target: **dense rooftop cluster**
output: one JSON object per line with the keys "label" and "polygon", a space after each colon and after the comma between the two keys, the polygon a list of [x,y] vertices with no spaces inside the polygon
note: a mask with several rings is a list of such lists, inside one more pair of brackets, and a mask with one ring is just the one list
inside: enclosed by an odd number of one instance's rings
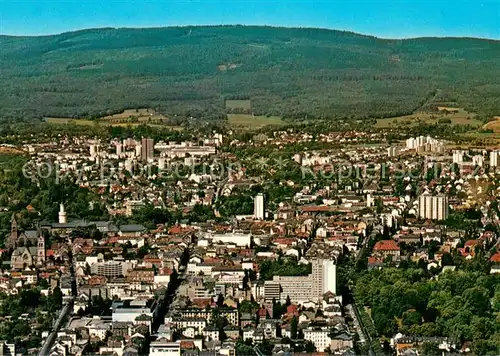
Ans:
{"label": "dense rooftop cluster", "polygon": [[147,138],[107,139],[77,135],[60,136],[58,142],[46,137],[30,138],[14,147],[27,157],[21,171],[8,173],[2,183],[12,195],[1,197],[3,215],[9,214],[2,258],[0,322],[3,352],[60,355],[194,355],[215,354],[262,355],[301,352],[343,355],[394,352],[398,355],[471,353],[498,353],[498,331],[500,254],[498,240],[500,176],[498,170],[499,151],[450,147],[452,143],[428,136],[400,137],[387,144],[387,132],[327,131],[317,134],[275,129],[249,137],[211,132],[192,140],[164,142]]}

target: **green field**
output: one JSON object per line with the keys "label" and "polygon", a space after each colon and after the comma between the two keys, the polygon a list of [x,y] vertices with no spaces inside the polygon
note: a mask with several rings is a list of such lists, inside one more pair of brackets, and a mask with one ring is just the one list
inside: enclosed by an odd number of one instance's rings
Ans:
{"label": "green field", "polygon": [[376,127],[381,128],[393,128],[402,125],[406,126],[411,125],[417,125],[420,123],[437,123],[446,119],[450,120],[450,125],[463,125],[480,126],[484,123],[476,119],[474,113],[470,113],[462,109],[458,109],[458,111],[451,113],[438,112],[434,113],[420,112],[410,115],[395,117],[391,118],[377,119]]}
{"label": "green field", "polygon": [[88,126],[94,125],[120,127],[135,127],[146,124],[151,127],[158,127],[156,128],[164,127],[179,131],[184,130],[181,126],[165,124],[166,117],[160,114],[157,114],[153,109],[128,109],[121,113],[105,116],[104,117],[92,120],[84,119],[78,119],[59,117],[48,117],[44,120],[49,124],[83,125]]}
{"label": "green field", "polygon": [[64,118],[58,118],[52,117],[50,118],[45,118],[45,121],[50,124],[62,124],[83,125],[87,126],[91,125],[97,125],[98,123],[97,121],[91,120],[80,119]]}
{"label": "green field", "polygon": [[234,109],[251,110],[252,106],[251,105],[251,100],[227,100],[226,99],[225,104],[226,109]]}
{"label": "green field", "polygon": [[249,129],[253,129],[261,127],[268,125],[282,125],[286,124],[280,117],[274,116],[266,117],[268,116],[255,116],[247,114],[228,114],[228,119],[229,125],[232,127],[244,128]]}

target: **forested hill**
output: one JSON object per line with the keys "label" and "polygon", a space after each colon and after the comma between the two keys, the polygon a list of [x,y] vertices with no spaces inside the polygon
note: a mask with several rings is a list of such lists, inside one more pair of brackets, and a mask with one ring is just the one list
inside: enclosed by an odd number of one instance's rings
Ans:
{"label": "forested hill", "polygon": [[251,98],[253,113],[299,117],[388,116],[411,112],[428,102],[451,102],[484,115],[500,115],[500,42],[479,39],[427,38],[404,40],[384,40],[342,31],[242,26],[214,26],[210,27],[180,27],[145,29],[94,29],[41,37],[0,37],[0,116],[9,119],[27,119],[45,116],[87,117],[128,108],[146,107],[158,109],[164,113],[208,118],[222,116],[227,112],[224,99]]}

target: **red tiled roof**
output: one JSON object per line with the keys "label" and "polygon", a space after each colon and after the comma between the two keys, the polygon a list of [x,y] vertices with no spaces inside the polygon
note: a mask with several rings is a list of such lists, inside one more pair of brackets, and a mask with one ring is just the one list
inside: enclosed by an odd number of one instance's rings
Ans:
{"label": "red tiled roof", "polygon": [[326,211],[330,211],[330,207],[328,206],[303,206],[299,208],[300,211],[305,212],[317,212]]}
{"label": "red tiled roof", "polygon": [[177,226],[172,226],[169,230],[169,234],[174,234],[182,232],[182,228],[180,226],[176,225]]}
{"label": "red tiled roof", "polygon": [[260,317],[266,317],[267,315],[267,310],[264,308],[260,308],[258,311],[259,318]]}
{"label": "red tiled roof", "polygon": [[293,314],[297,313],[297,306],[292,304],[287,307],[287,314]]}
{"label": "red tiled roof", "polygon": [[399,251],[400,249],[396,242],[393,240],[381,240],[376,243],[374,247],[374,251]]}
{"label": "red tiled roof", "polygon": [[184,340],[180,342],[180,345],[181,349],[194,349],[195,347],[194,342],[190,341],[184,341]]}
{"label": "red tiled roof", "polygon": [[368,257],[368,264],[372,265],[375,264],[379,264],[383,262],[375,257]]}
{"label": "red tiled roof", "polygon": [[498,252],[496,253],[490,257],[490,262],[499,263],[500,263],[500,252]]}

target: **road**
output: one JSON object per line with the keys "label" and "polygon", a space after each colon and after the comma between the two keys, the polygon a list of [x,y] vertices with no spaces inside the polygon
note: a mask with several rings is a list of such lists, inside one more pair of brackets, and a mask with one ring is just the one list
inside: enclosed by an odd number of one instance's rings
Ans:
{"label": "road", "polygon": [[[369,349],[369,355],[372,356],[377,354],[373,349],[372,343],[373,341],[371,337],[369,332],[367,331],[359,312],[358,307],[354,301],[352,304],[352,310],[354,313],[355,320],[355,324],[359,325],[360,330],[364,337],[362,340],[360,337],[360,341],[364,342],[367,341]],[[352,292],[354,287],[354,283],[353,278],[356,266],[358,262],[364,255],[365,249],[368,248],[370,240],[376,236],[376,233],[370,232],[364,239],[349,274],[348,280],[349,286]]]}
{"label": "road", "polygon": [[217,202],[219,198],[220,194],[222,190],[229,180],[229,178],[227,177],[222,180],[222,181],[217,184],[217,187],[215,192],[214,207]]}
{"label": "road", "polygon": [[58,332],[66,316],[71,312],[73,304],[73,299],[69,300],[64,304],[54,325],[53,330],[47,338],[44,343],[37,356],[44,356],[48,355],[53,344],[56,338]]}
{"label": "road", "polygon": [[[75,270],[74,265],[75,265],[72,253],[70,251],[70,257],[72,262],[69,267],[70,271],[70,282],[71,286],[72,296],[63,301],[63,306],[59,313],[58,317],[53,327],[53,331],[49,335],[43,344],[37,356],[44,356],[48,355],[57,335],[57,333],[61,327],[65,317],[71,313],[73,306],[73,302],[77,295],[77,284]],[[71,243],[71,239],[69,242]]]}

